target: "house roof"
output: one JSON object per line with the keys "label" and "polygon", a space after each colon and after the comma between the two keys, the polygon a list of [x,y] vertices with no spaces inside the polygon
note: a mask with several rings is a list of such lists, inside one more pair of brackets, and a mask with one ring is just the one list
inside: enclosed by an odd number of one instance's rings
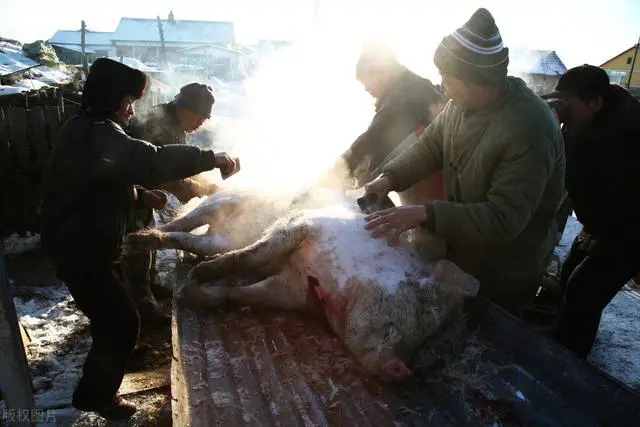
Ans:
{"label": "house roof", "polygon": [[[51,38],[46,41],[50,44],[60,46],[71,45],[75,45],[79,46],[81,43],[81,30],[58,30]],[[87,46],[112,46],[111,38],[114,33],[112,32],[106,32],[88,31],[87,29],[85,36],[85,42]]]}
{"label": "house roof", "polygon": [[555,76],[564,74],[568,70],[555,51],[526,49],[510,49],[509,55],[510,57],[510,67],[512,63],[515,68],[521,68],[517,71],[531,74],[535,74],[551,76]]}
{"label": "house roof", "polygon": [[[210,43],[224,45],[230,45],[234,43],[234,26],[232,22],[203,21],[191,20],[175,20],[171,21],[162,19],[163,34],[165,42],[170,43]],[[159,33],[156,19],[129,18],[123,17],[121,20],[112,38],[113,41],[158,42],[160,41]]]}
{"label": "house roof", "polygon": [[[57,44],[53,44],[53,45],[63,49],[65,49],[76,52],[81,53],[83,48],[79,45],[73,45],[69,44],[67,45]],[[92,54],[97,53],[93,50],[85,47],[85,53],[88,54]]]}
{"label": "house roof", "polygon": [[601,64],[600,67],[603,67],[608,63],[614,60],[623,55],[624,55],[637,48],[638,44],[634,44],[634,45],[623,51],[614,56]]}

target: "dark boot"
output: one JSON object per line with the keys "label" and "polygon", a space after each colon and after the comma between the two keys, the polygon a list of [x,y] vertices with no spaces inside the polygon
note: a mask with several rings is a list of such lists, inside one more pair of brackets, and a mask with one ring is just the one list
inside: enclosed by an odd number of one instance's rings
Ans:
{"label": "dark boot", "polygon": [[106,419],[115,421],[118,420],[124,420],[128,419],[136,412],[136,408],[133,404],[118,396],[116,396],[109,404],[97,406],[89,405],[81,402],[74,397],[72,404],[78,410],[86,412],[94,412]]}
{"label": "dark boot", "polygon": [[163,311],[153,296],[152,294],[150,298],[146,298],[138,302],[138,308],[141,320],[142,327],[143,329],[152,328],[160,328],[168,326],[171,324],[171,315]]}

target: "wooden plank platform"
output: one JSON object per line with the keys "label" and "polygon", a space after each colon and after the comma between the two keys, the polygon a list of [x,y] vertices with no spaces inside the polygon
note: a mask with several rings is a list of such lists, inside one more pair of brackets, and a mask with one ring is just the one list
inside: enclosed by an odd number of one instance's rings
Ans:
{"label": "wooden plank platform", "polygon": [[[445,341],[425,343],[412,363],[417,377],[410,383],[400,386],[383,384],[365,375],[330,331],[325,321],[302,313],[233,308],[212,313],[197,313],[179,301],[174,301],[172,387],[174,426],[216,426],[239,425],[274,426],[338,425],[351,426],[485,426],[635,426],[640,416],[640,396],[586,363],[577,359],[568,351],[533,331],[486,300],[477,297],[465,306],[466,321],[458,331],[461,344],[452,346]],[[180,283],[184,273],[179,267],[175,283]]]}

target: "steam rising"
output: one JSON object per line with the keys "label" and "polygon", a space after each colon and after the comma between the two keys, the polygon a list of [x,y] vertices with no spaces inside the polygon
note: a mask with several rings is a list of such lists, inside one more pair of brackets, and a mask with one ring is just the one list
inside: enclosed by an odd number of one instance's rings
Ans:
{"label": "steam rising", "polygon": [[[225,151],[240,158],[242,169],[238,174],[225,181],[224,185],[288,191],[305,185],[317,179],[322,172],[331,167],[339,156],[368,125],[373,114],[373,101],[355,78],[355,67],[360,45],[355,43],[351,45],[318,34],[311,36],[276,54],[260,66],[256,73],[245,82],[243,97],[228,90],[218,91],[212,119],[206,125],[216,137],[211,146],[215,151]],[[222,113],[233,111],[235,116],[222,116],[218,111]]]}

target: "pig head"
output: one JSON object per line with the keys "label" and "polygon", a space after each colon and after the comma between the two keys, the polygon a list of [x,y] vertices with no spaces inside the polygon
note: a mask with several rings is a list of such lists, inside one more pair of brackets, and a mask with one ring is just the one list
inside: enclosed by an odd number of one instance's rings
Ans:
{"label": "pig head", "polygon": [[345,314],[344,343],[368,372],[379,376],[382,380],[392,382],[404,382],[413,375],[408,365],[415,351],[425,340],[439,331],[443,323],[460,312],[464,298],[477,296],[479,283],[477,279],[465,273],[454,264],[445,260],[441,260],[431,265],[431,272],[425,277],[410,279],[399,285],[392,295],[376,283],[355,283],[347,288]]}

